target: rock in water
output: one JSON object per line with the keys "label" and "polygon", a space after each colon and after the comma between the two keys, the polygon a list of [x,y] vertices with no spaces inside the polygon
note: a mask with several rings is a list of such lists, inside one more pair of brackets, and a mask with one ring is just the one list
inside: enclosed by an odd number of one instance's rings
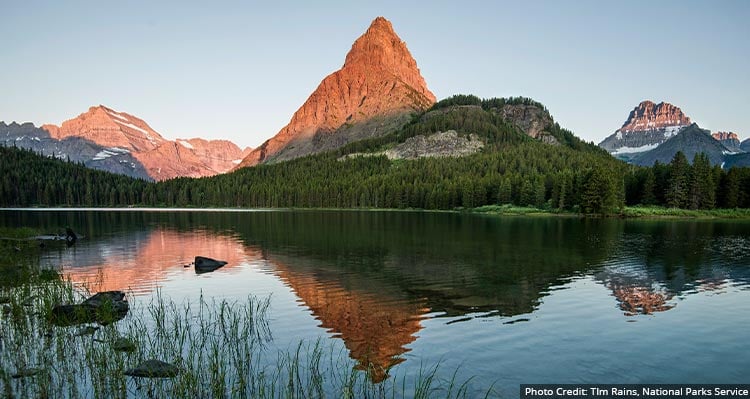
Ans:
{"label": "rock in water", "polygon": [[53,307],[49,318],[51,323],[60,326],[69,326],[95,322],[103,325],[107,325],[120,320],[125,317],[129,310],[129,305],[125,298],[125,294],[121,291],[107,291],[95,294],[80,304],[66,305],[57,305]]}
{"label": "rock in water", "polygon": [[82,303],[92,306],[99,307],[104,305],[108,303],[125,302],[125,293],[121,291],[106,291],[95,294],[87,299]]}
{"label": "rock in water", "polygon": [[211,272],[227,264],[227,262],[200,256],[196,256],[194,264],[195,264],[195,273],[199,274]]}
{"label": "rock in water", "polygon": [[66,227],[66,234],[65,236],[66,244],[68,247],[72,246],[76,244],[78,238],[76,234],[70,227]]}
{"label": "rock in water", "polygon": [[180,370],[177,366],[155,359],[151,359],[143,362],[136,367],[129,369],[124,372],[125,375],[133,377],[156,378],[173,378],[179,374]]}
{"label": "rock in water", "polygon": [[136,350],[136,346],[134,342],[127,338],[121,337],[116,340],[112,345],[112,349],[116,351],[127,352],[133,352]]}
{"label": "rock in water", "polygon": [[28,377],[36,375],[42,372],[44,370],[40,368],[22,368],[12,375],[12,378],[16,379]]}

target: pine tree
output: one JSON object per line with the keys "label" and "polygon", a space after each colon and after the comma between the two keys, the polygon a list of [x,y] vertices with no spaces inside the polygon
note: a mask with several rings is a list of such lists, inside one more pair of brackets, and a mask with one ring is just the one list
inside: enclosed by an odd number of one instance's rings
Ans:
{"label": "pine tree", "polygon": [[656,179],[654,173],[653,168],[647,168],[645,174],[640,199],[640,203],[643,205],[652,205],[656,203],[655,191],[656,185]]}
{"label": "pine tree", "polygon": [[667,206],[671,208],[684,208],[688,203],[688,186],[690,167],[684,154],[680,151],[675,154],[669,165],[669,175],[668,186],[665,198]]}
{"label": "pine tree", "polygon": [[581,208],[584,213],[593,214],[606,214],[614,212],[616,208],[621,207],[621,192],[616,181],[607,170],[600,168],[594,168],[585,176],[581,196]]}
{"label": "pine tree", "polygon": [[689,209],[712,209],[715,205],[715,187],[709,157],[704,153],[700,153],[695,155],[693,162],[690,182]]}

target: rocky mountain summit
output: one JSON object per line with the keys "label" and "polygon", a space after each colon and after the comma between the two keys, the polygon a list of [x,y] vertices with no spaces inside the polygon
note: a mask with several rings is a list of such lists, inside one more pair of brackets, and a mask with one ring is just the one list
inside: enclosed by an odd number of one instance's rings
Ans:
{"label": "rocky mountain summit", "polygon": [[657,103],[647,100],[642,102],[632,110],[624,124],[611,135],[605,139],[598,145],[614,155],[641,153],[653,149],[673,136],[683,128],[691,124],[690,118],[684,114],[680,108],[665,102]]}
{"label": "rocky mountain summit", "polygon": [[550,114],[544,109],[536,105],[516,104],[505,104],[500,111],[504,119],[512,123],[529,136],[533,138],[549,144],[559,144],[558,140],[547,131],[554,123]]}
{"label": "rocky mountain summit", "polygon": [[49,132],[51,137],[59,140],[70,137],[77,137],[89,140],[103,146],[121,148],[133,152],[145,152],[155,149],[166,141],[163,137],[153,130],[146,122],[132,115],[115,111],[102,105],[90,107],[88,111],[79,115],[75,118],[63,122],[61,126],[50,124],[41,125],[41,128]]}
{"label": "rocky mountain summit", "polygon": [[242,150],[234,144],[226,140],[180,139],[173,141],[164,138],[140,118],[101,105],[92,107],[86,112],[57,126],[49,123],[37,129],[33,124],[0,123],[0,141],[5,145],[13,145],[34,150],[45,155],[83,163],[88,167],[145,179],[165,180],[177,177],[204,177],[226,172],[235,167],[251,149]]}
{"label": "rocky mountain summit", "polygon": [[725,146],[729,151],[736,152],[743,152],[739,138],[737,134],[732,132],[716,132],[712,134],[713,138],[717,140]]}
{"label": "rocky mountain summit", "polygon": [[[621,128],[601,142],[599,146],[607,150],[614,156],[631,163],[648,166],[655,162],[668,163],[677,152],[683,152],[691,162],[695,154],[703,152],[707,154],[712,164],[727,167],[744,163],[746,150],[736,133],[719,131],[712,133],[699,127],[676,106],[664,102],[657,104],[651,101],[644,101],[631,111],[628,118]],[[746,145],[750,150],[750,141]]]}
{"label": "rocky mountain summit", "polygon": [[398,37],[389,21],[379,16],[371,24],[368,30],[354,42],[341,69],[327,76],[292,117],[290,123],[252,152],[241,162],[240,167],[251,166],[261,163],[276,162],[337,148],[350,142],[383,135],[400,127],[408,121],[411,114],[429,108],[435,101],[405,43]]}

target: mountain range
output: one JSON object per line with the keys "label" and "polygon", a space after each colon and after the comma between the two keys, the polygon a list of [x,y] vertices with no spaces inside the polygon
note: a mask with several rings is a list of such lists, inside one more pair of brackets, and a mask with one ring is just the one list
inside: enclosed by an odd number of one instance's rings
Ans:
{"label": "mountain range", "polygon": [[30,149],[41,154],[80,163],[92,168],[149,180],[161,181],[177,177],[205,177],[227,172],[237,165],[250,149],[241,150],[238,146],[227,140],[205,140],[200,138],[167,140],[140,118],[101,105],[90,107],[88,111],[59,125],[47,124],[37,127],[30,123],[21,124],[0,122],[0,144]]}
{"label": "mountain range", "polygon": [[647,100],[642,102],[633,109],[622,126],[601,142],[599,146],[618,158],[637,165],[650,166],[657,162],[669,163],[676,153],[682,151],[691,162],[695,154],[706,153],[712,164],[724,166],[733,165],[744,165],[748,157],[743,154],[750,148],[750,138],[741,143],[737,134],[732,132],[711,132],[701,128],[688,117],[679,107],[665,102],[657,103]]}
{"label": "mountain range", "polygon": [[[244,167],[281,162],[313,154],[335,150],[351,143],[377,139],[402,130],[419,114],[423,120],[448,113],[453,117],[497,119],[512,126],[529,137],[550,145],[580,146],[580,139],[556,125],[544,106],[528,99],[497,100],[501,103],[484,102],[473,96],[455,96],[436,105],[436,99],[422,76],[415,60],[388,20],[379,16],[353,44],[340,69],[325,77],[283,129],[258,147],[241,149],[232,142],[224,140],[185,139],[167,140],[140,118],[102,105],[96,106],[58,126],[47,124],[37,127],[29,123],[0,123],[0,144],[30,149],[41,154],[83,164],[88,167],[148,180],[162,181],[178,177],[202,177],[220,174]],[[651,165],[655,162],[668,163],[679,150],[689,156],[705,151],[713,164],[725,166],[750,165],[750,139],[741,142],[734,132],[710,132],[699,127],[677,106],[665,102],[657,103],[647,100],[635,106],[621,127],[598,145],[617,158],[639,165]],[[382,152],[390,157],[411,158],[441,154],[449,156],[474,153],[489,142],[474,139],[487,133],[476,130],[491,128],[486,126],[472,126],[464,132],[453,132],[454,121],[433,132],[441,135],[419,135]]]}

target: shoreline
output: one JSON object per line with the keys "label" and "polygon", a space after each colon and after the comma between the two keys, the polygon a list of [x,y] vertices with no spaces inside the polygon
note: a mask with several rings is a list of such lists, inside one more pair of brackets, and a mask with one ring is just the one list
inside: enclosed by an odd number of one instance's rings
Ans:
{"label": "shoreline", "polygon": [[677,208],[630,206],[614,213],[601,215],[597,214],[585,214],[568,211],[547,210],[533,207],[525,207],[510,205],[487,205],[479,207],[466,209],[456,209],[384,208],[334,208],[316,207],[312,208],[296,207],[272,208],[200,208],[182,207],[178,208],[156,207],[20,207],[0,208],[0,211],[61,212],[87,211],[100,212],[230,212],[242,213],[247,212],[311,211],[342,211],[365,212],[408,212],[431,213],[465,213],[485,215],[504,216],[551,217],[564,217],[593,219],[608,218],[635,219],[652,219],[656,220],[669,219],[688,219],[711,220],[715,219],[732,220],[750,220],[750,208],[719,209],[705,210],[693,210]]}

